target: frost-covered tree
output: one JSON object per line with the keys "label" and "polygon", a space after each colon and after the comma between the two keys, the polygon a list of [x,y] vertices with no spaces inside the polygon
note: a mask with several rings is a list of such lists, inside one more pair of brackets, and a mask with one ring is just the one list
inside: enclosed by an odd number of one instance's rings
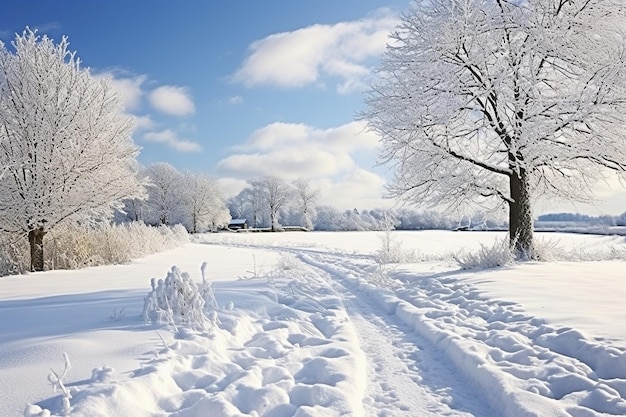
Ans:
{"label": "frost-covered tree", "polygon": [[183,200],[183,213],[186,227],[190,232],[195,233],[218,227],[226,226],[230,220],[230,215],[226,207],[221,193],[215,181],[210,177],[204,174],[198,173],[188,172],[183,174],[182,184]]}
{"label": "frost-covered tree", "polygon": [[231,198],[228,204],[231,215],[234,218],[244,218],[248,220],[250,225],[255,228],[263,226],[266,216],[267,218],[264,208],[263,193],[261,187],[256,187],[249,181],[249,186],[245,188],[237,195]]}
{"label": "frost-covered tree", "polygon": [[539,196],[587,200],[592,196],[591,187],[608,169],[623,174],[626,169],[626,142],[623,137],[626,120],[625,8],[623,2],[610,0],[544,0],[522,1],[490,0],[431,0],[415,2],[403,16],[382,60],[378,79],[366,97],[367,108],[363,115],[372,130],[380,134],[383,146],[382,159],[394,167],[396,176],[389,190],[406,201],[454,206],[477,204],[482,207],[508,206],[510,243],[518,258],[534,257],[532,203]]}
{"label": "frost-covered tree", "polygon": [[340,230],[340,221],[342,214],[340,211],[333,207],[325,205],[321,205],[316,207],[317,216],[316,217],[315,226],[314,224],[316,230],[325,231],[333,231]]}
{"label": "frost-covered tree", "polygon": [[286,182],[279,178],[274,176],[266,176],[254,179],[248,181],[249,185],[242,193],[248,200],[254,215],[253,226],[257,224],[259,214],[267,214],[269,217],[269,226],[273,232],[281,229],[280,220],[281,211],[287,207],[291,193],[291,188]]}
{"label": "frost-covered tree", "polygon": [[300,214],[301,220],[301,225],[308,230],[313,230],[313,222],[312,220],[315,216],[315,202],[319,195],[319,190],[311,187],[309,180],[301,178],[293,182],[293,187],[296,207]]}
{"label": "frost-covered tree", "polygon": [[270,216],[270,223],[271,231],[276,231],[281,229],[281,225],[279,224],[281,210],[286,207],[292,191],[290,187],[286,182],[279,178],[274,176],[264,176],[255,183],[258,185],[263,192],[264,200],[268,208]]}
{"label": "frost-covered tree", "polygon": [[147,209],[145,198],[135,198],[124,200],[123,207],[115,212],[114,219],[114,223],[140,222],[145,222],[145,213]]}
{"label": "frost-covered tree", "polygon": [[148,180],[147,190],[148,192],[148,198],[146,202],[147,214],[146,221],[151,224],[160,225],[171,225],[182,222],[182,205],[185,197],[183,192],[184,187],[182,174],[171,165],[163,162],[159,162],[148,166],[145,170]]}
{"label": "frost-covered tree", "polygon": [[123,113],[121,101],[113,89],[109,79],[94,79],[73,52],[68,51],[69,42],[65,37],[57,44],[47,37],[27,29],[12,42],[13,51],[0,41],[0,230],[27,235],[30,243],[31,270],[40,271],[44,268],[43,240],[48,231],[65,221],[87,221],[111,216],[113,209],[119,207],[123,199],[139,196],[143,193],[143,187],[136,173],[136,157],[138,150],[131,138],[133,119]]}

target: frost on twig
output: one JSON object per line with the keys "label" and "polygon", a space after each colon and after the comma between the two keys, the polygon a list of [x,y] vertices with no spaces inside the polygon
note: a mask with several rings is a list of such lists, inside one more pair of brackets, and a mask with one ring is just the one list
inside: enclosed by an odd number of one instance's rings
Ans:
{"label": "frost on twig", "polygon": [[199,288],[200,295],[205,300],[205,306],[217,310],[218,308],[218,304],[216,299],[214,290],[210,281],[208,281],[206,275],[206,271],[208,266],[208,262],[203,262],[201,267],[202,279],[202,283]]}
{"label": "frost on twig", "polygon": [[70,400],[72,396],[69,390],[64,386],[63,379],[68,373],[71,368],[71,365],[68,354],[64,352],[63,355],[65,363],[65,367],[61,374],[59,374],[51,368],[51,372],[48,376],[48,380],[52,385],[55,392],[57,391],[57,389],[61,391],[63,395],[62,400],[62,407],[64,415],[68,415],[70,407]]}
{"label": "frost on twig", "polygon": [[52,385],[55,392],[58,390],[62,391],[63,395],[68,398],[71,398],[71,394],[63,384],[63,379],[67,374],[71,368],[71,365],[68,354],[64,352],[63,355],[65,362],[65,367],[63,371],[60,375],[51,368],[51,372],[48,376],[48,380]]}

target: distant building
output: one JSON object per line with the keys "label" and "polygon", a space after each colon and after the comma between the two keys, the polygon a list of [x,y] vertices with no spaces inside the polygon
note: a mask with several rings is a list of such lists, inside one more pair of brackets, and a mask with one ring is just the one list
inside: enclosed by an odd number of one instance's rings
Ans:
{"label": "distant building", "polygon": [[248,229],[248,224],[246,219],[232,219],[229,224],[228,227],[229,229],[234,230]]}

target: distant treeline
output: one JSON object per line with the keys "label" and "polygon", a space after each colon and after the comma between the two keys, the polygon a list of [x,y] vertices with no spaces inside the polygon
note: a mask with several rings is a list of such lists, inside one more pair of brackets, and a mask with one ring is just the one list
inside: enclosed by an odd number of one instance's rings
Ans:
{"label": "distant treeline", "polygon": [[619,226],[626,226],[626,212],[616,216],[605,215],[599,216],[593,216],[577,213],[551,213],[538,216],[537,221],[540,222],[559,222],[582,223],[592,225]]}

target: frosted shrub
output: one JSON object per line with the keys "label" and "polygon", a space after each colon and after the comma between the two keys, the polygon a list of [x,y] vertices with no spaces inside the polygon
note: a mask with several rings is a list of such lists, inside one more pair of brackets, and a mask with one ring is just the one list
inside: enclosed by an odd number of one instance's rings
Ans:
{"label": "frosted shrub", "polygon": [[[190,242],[190,238],[184,227],[179,225],[170,228],[166,226],[154,227],[137,222],[117,225],[105,224],[94,227],[82,226],[71,224],[60,225],[47,234],[44,244],[45,264],[46,269],[76,269],[91,266],[122,263],[154,253],[174,248]],[[1,234],[0,239],[0,276],[23,273],[29,270],[30,258],[28,243],[20,236]]]}
{"label": "frosted shrub", "polygon": [[24,273],[29,270],[30,264],[28,241],[19,234],[0,233],[0,276]]}
{"label": "frosted shrub", "polygon": [[365,274],[365,278],[370,284],[380,288],[391,288],[393,285],[393,281],[390,276],[390,272],[393,270],[390,266],[385,264],[379,263],[376,267],[372,268],[366,276]]}
{"label": "frosted shrub", "polygon": [[472,253],[464,253],[453,257],[462,269],[486,269],[504,266],[513,262],[515,258],[510,248],[508,240],[497,240],[491,248],[481,244],[479,251]]}
{"label": "frosted shrub", "polygon": [[403,250],[401,247],[401,243],[394,239],[391,231],[385,231],[380,240],[381,241],[381,245],[380,249],[373,253],[377,263],[380,264],[403,263],[410,262],[416,259],[416,254],[412,251]]}
{"label": "frosted shrub", "polygon": [[87,229],[82,230],[74,226],[60,226],[48,235],[48,239],[44,240],[44,252],[45,258],[44,263],[47,269],[76,269],[83,267],[101,265],[105,263],[103,258],[98,253],[94,240],[93,232]]}
{"label": "frosted shrub", "polygon": [[143,315],[146,322],[188,326],[195,329],[203,329],[207,323],[207,319],[204,313],[205,300],[202,296],[198,287],[186,272],[182,272],[177,266],[173,266],[165,278],[157,281],[153,277],[151,281],[152,290],[145,299]]}
{"label": "frosted shrub", "polygon": [[549,262],[558,261],[578,262],[589,261],[626,260],[626,248],[622,245],[617,246],[613,245],[608,245],[602,248],[590,248],[578,247],[567,250],[560,246],[558,241],[552,240],[538,239],[535,243],[535,248],[540,260]]}

